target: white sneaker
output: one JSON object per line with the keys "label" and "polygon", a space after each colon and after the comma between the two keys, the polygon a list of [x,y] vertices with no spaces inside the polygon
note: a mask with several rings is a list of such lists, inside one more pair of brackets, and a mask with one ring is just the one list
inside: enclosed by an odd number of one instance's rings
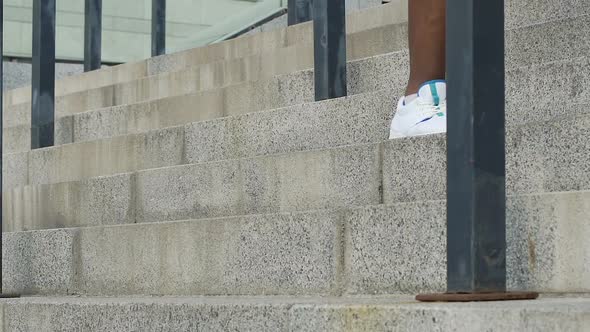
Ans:
{"label": "white sneaker", "polygon": [[424,83],[419,90],[417,98],[406,104],[403,96],[398,103],[397,110],[391,123],[390,132],[390,139],[431,134],[446,132],[446,123],[447,119],[446,112],[446,82],[443,80],[437,80]]}

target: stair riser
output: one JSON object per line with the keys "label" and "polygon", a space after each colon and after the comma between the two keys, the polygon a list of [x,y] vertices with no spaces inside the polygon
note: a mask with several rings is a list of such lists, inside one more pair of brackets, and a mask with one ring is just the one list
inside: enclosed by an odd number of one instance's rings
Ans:
{"label": "stair riser", "polygon": [[[445,267],[445,201],[438,201],[362,208],[337,212],[313,212],[277,215],[256,215],[244,217],[149,224],[10,233],[4,234],[4,290],[31,294],[54,294],[77,293],[93,295],[158,294],[194,294],[225,295],[297,294],[301,295],[413,293],[431,291],[444,291],[446,274]],[[586,240],[590,234],[590,194],[586,192],[509,196],[507,207],[507,253],[508,285],[510,289],[528,289],[549,292],[590,292],[590,246]]]}
{"label": "stair riser", "polygon": [[[506,142],[506,190],[508,194],[524,194],[538,192],[552,192],[590,189],[589,165],[590,147],[587,134],[590,127],[590,119],[586,115],[554,121],[541,122],[519,127],[508,127]],[[386,143],[384,149],[384,163],[392,166],[384,169],[384,201],[388,203],[443,199],[446,194],[446,138],[442,134],[434,136],[410,139],[396,140]]]}
{"label": "stair riser", "polygon": [[[432,202],[399,204],[382,207],[355,210],[345,218],[348,226],[347,248],[353,248],[348,252],[345,263],[348,283],[347,294],[380,294],[402,292],[409,293],[446,291],[446,201],[433,201]],[[507,264],[508,288],[515,290],[537,290],[547,292],[587,292],[590,288],[590,247],[583,238],[590,235],[590,196],[588,192],[572,192],[574,193],[509,196],[507,202]]]}

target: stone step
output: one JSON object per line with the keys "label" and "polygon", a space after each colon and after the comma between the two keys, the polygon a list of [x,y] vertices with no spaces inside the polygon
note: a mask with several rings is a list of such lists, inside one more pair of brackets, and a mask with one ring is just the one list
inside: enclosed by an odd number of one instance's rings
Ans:
{"label": "stone step", "polygon": [[[48,185],[19,187],[4,193],[3,201],[6,230],[15,230],[142,222],[204,218],[246,214],[328,208],[341,208],[351,205],[379,204],[381,200],[381,149],[380,144],[366,144],[338,148],[224,161],[183,165],[174,167],[158,168],[132,173]],[[92,160],[86,159],[87,167],[79,167],[88,174]]]}
{"label": "stone step", "polygon": [[[399,58],[389,55],[384,55],[359,62],[359,73],[376,73],[381,76],[372,81],[364,75],[357,76],[352,91],[376,91],[382,83],[387,90],[366,95],[352,96],[340,100],[306,104],[285,109],[252,113],[244,116],[200,123],[196,123],[99,140],[88,141],[25,152],[5,155],[5,190],[28,184],[42,184],[82,180],[91,177],[129,172],[145,169],[229,158],[250,157],[244,152],[253,151],[257,155],[267,147],[272,153],[321,148],[367,142],[378,142],[387,137],[387,123],[390,118],[396,92],[391,87],[396,86],[395,77],[371,67],[390,61],[389,69]],[[526,123],[546,118],[551,119],[560,114],[577,115],[587,113],[585,101],[590,100],[590,91],[584,81],[590,78],[589,58],[574,59],[530,67],[528,71],[518,69],[508,75],[508,89],[507,116],[509,124]],[[283,114],[287,120],[291,111],[301,115],[300,124],[295,125],[284,122],[275,114]],[[119,123],[124,128],[128,128],[126,123],[134,123],[127,118],[114,119],[108,123]],[[316,111],[333,115],[333,118],[312,114]],[[568,109],[564,101],[580,103]],[[556,104],[561,106],[548,112],[543,111]],[[383,104],[371,103],[370,98],[374,98]],[[256,127],[259,123],[265,123],[266,129]],[[300,137],[291,135],[295,129],[300,133]],[[334,137],[322,143],[319,138]],[[102,130],[97,119],[95,128]],[[364,117],[359,124],[351,122]],[[334,111],[323,111],[326,107]]]}
{"label": "stone step", "polygon": [[[109,67],[75,76],[64,78],[56,82],[56,96],[60,96],[91,89],[114,85],[139,79],[145,77],[173,71],[179,71],[191,67],[233,59],[240,59],[275,50],[300,44],[309,44],[313,42],[312,38],[313,28],[310,22],[289,27],[242,37],[202,47],[156,57],[136,62]],[[347,33],[350,34],[391,24],[395,24],[407,21],[407,2],[403,0],[394,0],[391,4],[363,10],[347,15]],[[31,98],[30,86],[4,92],[4,106],[30,102]]]}
{"label": "stone step", "polygon": [[[59,80],[56,85],[56,95],[63,95],[95,88],[134,80],[146,76],[220,60],[232,57],[237,58],[256,54],[262,50],[276,49],[303,41],[308,41],[312,33],[312,24],[309,22],[290,27],[247,36],[199,48],[153,58],[137,62],[107,68]],[[540,0],[532,3],[528,0],[506,0],[506,28],[516,28],[581,15],[590,14],[590,6],[586,1],[570,0]],[[372,28],[382,25],[397,23],[407,20],[407,0],[395,0],[389,5],[375,7],[347,15],[347,32],[353,32]],[[8,91],[4,94],[5,105],[11,105],[30,101],[30,87],[24,87],[19,89]]]}
{"label": "stone step", "polygon": [[[506,138],[506,189],[509,194],[526,194],[536,192],[548,192],[582,190],[590,189],[590,176],[589,169],[590,143],[587,138],[590,127],[590,117],[586,115],[574,115],[565,117],[508,127]],[[384,198],[386,202],[395,202],[438,199],[444,198],[446,194],[446,135],[433,135],[429,136],[393,140],[384,144],[384,163],[392,166],[384,170]],[[579,107],[587,111],[589,103],[586,103]]]}
{"label": "stone step", "polygon": [[590,299],[585,295],[573,295],[565,296],[543,295],[540,299],[533,301],[490,302],[461,304],[438,303],[434,304],[418,303],[405,296],[375,297],[192,297],[119,297],[113,298],[87,297],[34,297],[0,301],[3,311],[4,331],[105,331],[226,331],[281,332],[342,331],[360,332],[369,331],[463,331],[522,332],[585,331],[590,322]]}
{"label": "stone step", "polygon": [[[222,61],[177,72],[168,72],[117,85],[94,89],[59,97],[57,101],[57,113],[61,116],[109,106],[134,103],[144,100],[152,100],[235,84],[245,81],[257,80],[313,67],[313,45],[308,43],[280,49],[274,52],[233,60]],[[507,31],[507,63],[509,67],[520,67],[528,65],[573,58],[587,55],[589,46],[583,41],[588,34],[590,18],[586,15]],[[353,60],[399,50],[405,49],[407,29],[404,25],[387,25],[349,35],[348,47],[349,59]],[[30,103],[10,106],[5,115],[5,126],[9,127],[24,124],[30,124]]]}
{"label": "stone step", "polygon": [[[315,108],[267,112],[268,118],[237,118],[225,126],[205,123],[197,124],[181,133],[169,130],[154,139],[117,142],[105,146],[88,145],[64,145],[61,153],[52,157],[44,156],[31,163],[30,185],[21,185],[5,190],[3,198],[5,225],[7,230],[22,230],[160,221],[323,208],[336,208],[357,205],[445,199],[446,189],[446,141],[444,135],[433,135],[382,142],[388,131],[387,104],[380,102],[388,96],[380,92],[356,97],[315,104]],[[588,169],[590,146],[586,138],[590,123],[590,115],[580,115],[507,127],[507,191],[510,195],[562,191],[590,190]],[[301,119],[301,125],[289,126],[293,119]],[[347,113],[346,120],[340,121],[342,112]],[[115,151],[109,154],[94,152]]]}
{"label": "stone step", "polygon": [[[280,107],[313,100],[313,70],[306,70],[259,81],[233,85],[220,89],[202,91],[195,94],[172,97],[128,105],[107,108],[58,118],[56,125],[56,144],[62,144],[104,138],[112,136],[130,134],[224,116]],[[530,53],[523,47],[521,39],[526,37],[531,45],[537,45],[555,30],[574,31],[584,31],[583,26],[590,26],[590,15],[522,29],[511,37],[515,46],[514,53],[508,52],[509,68],[507,78],[508,108],[521,109],[517,113],[508,112],[509,123],[516,113],[525,117],[523,108],[531,109],[531,100],[535,100],[536,108],[559,95],[568,99],[579,98],[576,94],[584,89],[575,85],[582,79],[588,79],[587,63],[583,57],[571,59],[567,56],[585,54],[573,50],[584,49],[582,41],[579,47],[568,48],[565,44],[550,48],[541,48],[534,60],[549,62],[544,64],[538,63],[531,68],[528,58],[522,55]],[[398,52],[352,61],[349,70],[349,94],[387,88],[396,90],[404,84],[407,76],[407,52]],[[28,151],[30,146],[29,108],[19,106],[10,114],[5,131],[5,152]],[[569,49],[568,54],[554,50]],[[538,91],[545,91],[544,95],[538,96]],[[520,104],[514,104],[521,99]],[[195,112],[195,105],[199,105]]]}
{"label": "stone step", "polygon": [[[219,218],[14,232],[3,234],[4,291],[27,294],[133,295],[138,294],[165,295],[339,295],[388,294],[444,291],[446,284],[446,204],[444,200],[353,207],[355,202],[347,203],[348,208],[235,216]],[[507,274],[509,289],[549,292],[590,292],[590,245],[587,240],[590,235],[590,191],[509,196],[507,203]],[[154,202],[165,201],[174,204],[174,199],[164,194]],[[225,199],[212,193],[209,201]]]}
{"label": "stone step", "polygon": [[[151,168],[191,163],[203,160],[199,155],[203,151],[200,147],[203,143],[190,140],[192,128],[188,126],[179,126],[133,135],[118,136],[108,139],[82,142],[35,150],[30,152],[5,155],[4,188],[8,189],[27,184],[38,184],[73,181],[96,176],[113,174]],[[308,119],[301,124],[299,131],[301,137],[292,136],[285,146],[278,140],[272,149],[276,151],[294,151],[289,146],[295,142],[301,142],[317,134],[318,127],[340,133],[327,142],[333,142],[337,145],[362,142],[364,136],[366,141],[382,140],[387,134],[387,125],[393,102],[388,90],[373,93],[361,94],[344,98],[295,106],[275,111],[252,113],[261,114],[260,121],[271,121],[277,118],[275,114],[300,114]],[[375,124],[374,119],[382,122],[374,131],[368,131],[366,127]],[[284,135],[297,126],[284,127],[277,135]],[[314,113],[323,114],[321,123],[310,122],[318,118]],[[321,138],[309,143],[309,147],[315,147],[314,143],[322,140]],[[272,121],[268,129],[277,128]],[[331,114],[335,115],[333,119],[327,116]],[[257,128],[243,128],[249,131]],[[194,130],[202,130],[198,126]],[[366,128],[359,127],[362,123]],[[337,126],[330,129],[330,125]]]}
{"label": "stone step", "polygon": [[[200,91],[216,89],[245,82],[257,81],[271,78],[277,75],[286,74],[306,69],[313,68],[313,43],[301,43],[273,51],[239,59],[231,59],[183,69],[182,71],[170,72],[145,77],[132,81],[78,92],[57,97],[56,102],[56,115],[62,116],[114,106],[130,104],[195,93]],[[348,56],[351,61],[380,54],[398,51],[406,48],[406,24],[400,26],[396,25],[388,25],[348,35]],[[10,117],[13,112],[24,112],[25,117],[19,123],[27,125],[30,121],[30,102],[8,106],[6,117]],[[17,120],[7,119],[7,123],[13,123]]]}

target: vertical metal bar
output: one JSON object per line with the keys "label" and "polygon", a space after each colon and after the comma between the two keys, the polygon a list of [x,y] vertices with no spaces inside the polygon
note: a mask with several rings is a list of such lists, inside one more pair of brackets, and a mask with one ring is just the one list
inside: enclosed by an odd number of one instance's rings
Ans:
{"label": "vertical metal bar", "polygon": [[323,0],[321,1],[314,1],[313,14],[314,24],[314,57],[315,79],[315,97],[316,101],[333,98],[341,97],[347,95],[346,43],[345,12],[345,2],[341,0]]}
{"label": "vertical metal bar", "polygon": [[33,43],[32,48],[33,52],[32,57],[32,112],[31,135],[31,148],[33,149],[51,146],[54,144],[54,103],[55,95],[54,91],[55,81],[55,0],[34,0],[33,5]]}
{"label": "vertical metal bar", "polygon": [[313,0],[288,0],[288,24],[289,26],[309,21],[312,19],[313,7]]}
{"label": "vertical metal bar", "polygon": [[165,54],[165,48],[166,28],[165,24],[166,14],[166,0],[152,0],[152,27],[151,31],[152,41],[152,57],[160,55]]}
{"label": "vertical metal bar", "polygon": [[101,44],[102,40],[101,36],[102,30],[102,0],[85,0],[85,19],[84,42],[84,72],[95,70],[101,68]]}
{"label": "vertical metal bar", "polygon": [[448,174],[447,273],[449,293],[466,292],[470,293],[501,292],[506,291],[505,186],[505,133],[504,110],[505,104],[504,79],[504,0],[447,0],[447,69],[448,91]]}

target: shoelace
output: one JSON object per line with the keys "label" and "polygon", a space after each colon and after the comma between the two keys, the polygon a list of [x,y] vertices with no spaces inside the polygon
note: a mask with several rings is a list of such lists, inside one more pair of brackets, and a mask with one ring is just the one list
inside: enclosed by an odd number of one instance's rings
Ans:
{"label": "shoelace", "polygon": [[442,107],[446,105],[446,101],[441,102],[438,106],[435,105],[429,102],[426,102],[422,100],[419,99],[416,101],[422,116],[424,116],[424,118],[430,118],[440,113],[445,113],[446,107]]}

